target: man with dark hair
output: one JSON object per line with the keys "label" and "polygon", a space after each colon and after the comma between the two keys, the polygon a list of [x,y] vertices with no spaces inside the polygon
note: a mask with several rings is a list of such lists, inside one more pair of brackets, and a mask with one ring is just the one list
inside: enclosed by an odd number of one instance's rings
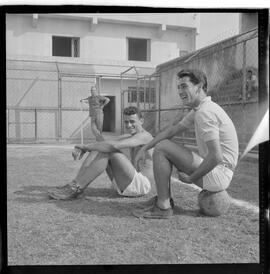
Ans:
{"label": "man with dark hair", "polygon": [[92,86],[91,89],[91,96],[88,97],[80,100],[81,102],[86,101],[89,105],[89,115],[91,119],[91,126],[92,132],[97,140],[100,140],[102,134],[103,126],[104,113],[103,112],[104,107],[110,102],[109,98],[104,96],[98,95],[97,92],[96,86]]}
{"label": "man with dark hair", "polygon": [[[143,129],[143,119],[140,110],[135,107],[128,107],[123,111],[125,127],[129,133],[120,136],[114,140],[105,140],[92,143],[88,145],[75,145],[75,154],[78,153],[78,158],[81,159],[86,152],[89,152],[81,167],[72,182],[61,187],[56,187],[49,192],[49,196],[55,199],[64,200],[75,198],[82,193],[85,188],[98,176],[104,171],[106,171],[112,183],[112,187],[121,195],[126,196],[141,196],[149,193],[151,186],[150,180],[153,178],[152,159],[152,150],[149,150],[146,156],[146,160],[143,165],[139,166],[136,171],[134,165],[134,161],[137,153],[142,146],[154,139],[150,133]],[[121,149],[129,148],[130,152],[130,161],[121,150]]]}
{"label": "man with dark hair", "polygon": [[[177,74],[178,78],[178,92],[184,106],[191,107],[190,111],[178,124],[174,124],[158,134],[148,144],[144,145],[138,153],[134,163],[137,163],[144,159],[145,153],[148,149],[154,148],[153,159],[153,167],[155,183],[156,183],[157,195],[145,203],[145,210],[138,211],[134,211],[133,214],[138,217],[149,218],[170,218],[173,214],[173,202],[170,191],[170,179],[173,165],[179,170],[179,178],[183,183],[194,184],[205,190],[212,192],[218,192],[227,189],[231,181],[238,158],[238,141],[235,128],[231,120],[224,110],[218,105],[211,101],[211,97],[207,95],[207,79],[203,71],[186,69],[181,71]],[[189,129],[193,124],[195,127],[195,131],[198,148],[198,154],[179,144],[177,144],[170,139],[177,134]]]}

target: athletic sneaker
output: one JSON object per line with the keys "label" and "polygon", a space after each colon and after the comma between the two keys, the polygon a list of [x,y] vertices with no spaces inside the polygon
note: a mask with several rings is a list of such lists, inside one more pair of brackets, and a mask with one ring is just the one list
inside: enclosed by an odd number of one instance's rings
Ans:
{"label": "athletic sneaker", "polygon": [[[146,201],[142,202],[135,206],[139,209],[143,209],[145,210],[151,208],[156,204],[158,198],[159,197],[155,196]],[[171,197],[170,199],[170,203],[172,210],[174,207],[174,201]]]}
{"label": "athletic sneaker", "polygon": [[57,200],[69,200],[77,198],[79,195],[83,193],[83,189],[78,185],[77,186],[76,182],[72,182],[71,184],[67,184],[61,187],[55,188],[49,192],[49,196]]}

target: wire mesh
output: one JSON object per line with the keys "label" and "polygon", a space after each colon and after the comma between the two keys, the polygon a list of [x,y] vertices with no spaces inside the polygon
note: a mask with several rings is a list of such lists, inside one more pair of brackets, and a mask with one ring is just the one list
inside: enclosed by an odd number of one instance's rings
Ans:
{"label": "wire mesh", "polygon": [[[255,30],[242,35],[238,35],[158,66],[154,75],[152,69],[136,68],[126,73],[125,77],[133,75],[132,82],[125,78],[125,90],[122,90],[121,105],[121,112],[127,105],[135,105],[141,108],[144,114],[145,126],[153,135],[170,124],[181,120],[188,110],[183,107],[177,91],[177,73],[184,68],[194,68],[203,70],[208,78],[208,91],[214,101],[221,105],[232,119],[236,127],[240,144],[240,148],[245,146],[258,123],[258,31]],[[100,66],[104,71],[105,75],[109,74],[117,76],[120,82],[120,73],[127,69],[122,67],[117,68],[96,64],[85,64],[19,60],[6,60],[7,100],[7,134],[8,141],[16,140],[18,142],[26,140],[59,140],[63,139],[72,140],[79,139],[79,129],[82,118],[85,122],[83,134],[85,139],[91,138],[90,122],[87,105],[81,110],[80,99],[88,97],[90,93],[90,87],[96,83],[95,67]],[[184,142],[194,144],[195,140],[194,127],[181,136]],[[253,80],[251,81],[250,70]]]}
{"label": "wire mesh", "polygon": [[[185,111],[182,107],[182,103],[178,95],[177,88],[177,74],[180,70],[185,68],[198,69],[204,71],[208,79],[208,94],[213,98],[211,99],[223,107],[231,118],[235,125],[237,132],[241,149],[246,146],[258,123],[258,32],[255,30],[242,35],[238,35],[215,44],[159,66],[156,72],[160,74],[160,80],[158,83],[160,92],[159,119],[159,127],[156,127],[155,132],[166,127],[171,123],[179,121],[185,115]],[[195,144],[195,134],[194,127],[180,136],[183,142],[191,144]],[[253,80],[251,89],[249,82],[250,75],[250,69],[252,73]]]}

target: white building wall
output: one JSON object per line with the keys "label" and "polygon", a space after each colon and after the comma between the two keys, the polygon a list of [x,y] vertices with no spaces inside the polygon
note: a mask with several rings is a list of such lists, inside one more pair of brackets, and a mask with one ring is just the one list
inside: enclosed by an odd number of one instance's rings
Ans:
{"label": "white building wall", "polygon": [[[102,15],[103,19],[114,19],[111,22],[99,20],[95,29],[91,31],[91,21],[89,15],[84,19],[75,14],[76,19],[67,16],[48,18],[41,14],[38,18],[36,27],[33,26],[33,19],[32,15],[7,14],[6,18],[6,41],[7,59],[14,59],[44,61],[58,61],[61,68],[61,61],[65,62],[76,63],[93,64],[93,71],[98,74],[119,74],[131,66],[135,66],[138,68],[154,68],[159,64],[178,57],[180,50],[195,51],[196,20],[192,16],[183,14],[179,18],[179,15],[169,16],[162,14],[154,18],[145,14],[139,16],[142,22],[139,26],[137,20],[127,15],[120,16],[117,23],[115,19],[115,15]],[[52,36],[80,37],[80,58],[52,56]],[[127,37],[150,39],[150,62],[128,61]],[[101,79],[101,94],[109,96],[115,96],[115,131],[120,134],[121,108],[120,79]],[[73,94],[77,89],[77,85],[70,85],[66,87],[63,83],[63,91],[66,97],[63,102],[68,102],[69,106],[80,108],[77,98],[81,98],[81,94],[77,95]],[[71,117],[77,124],[71,125],[76,129],[80,124],[80,115],[78,112],[78,117],[66,110],[63,116],[63,137],[68,137],[73,128],[69,128]],[[47,96],[47,92],[42,92],[46,86],[41,80],[38,80],[28,93],[41,94],[46,96],[46,100],[48,106],[52,104],[53,96]],[[32,102],[25,98],[21,105],[39,106],[38,96],[32,96]],[[136,86],[136,81],[129,81],[125,80],[122,88],[126,89],[130,86]],[[167,28],[159,35],[159,27],[162,24],[176,24]],[[43,114],[38,115],[39,125],[43,127],[42,120]],[[55,97],[57,94],[57,82],[55,82],[55,86],[52,90]],[[50,135],[53,139],[57,130],[53,127]],[[124,22],[125,20],[134,21],[133,24]],[[7,94],[10,98],[14,98],[14,94]],[[73,102],[70,98],[76,99],[76,103],[71,103]],[[27,90],[29,85],[24,87],[23,91]],[[71,72],[77,73],[71,67]],[[56,116],[52,115],[54,121]],[[87,70],[86,74],[91,72]],[[100,63],[103,67],[98,66]],[[12,87],[8,90],[12,91]],[[88,134],[91,130],[87,130]]]}
{"label": "white building wall", "polygon": [[[39,18],[35,29],[32,25],[32,17],[23,15],[9,15],[6,20],[7,32],[6,30],[7,37],[6,41],[7,55],[34,55],[52,57],[52,36],[59,36],[80,37],[80,58],[85,59],[117,60],[122,61],[127,61],[127,37],[151,39],[151,58],[150,63],[154,66],[179,56],[179,51],[184,50],[193,51],[195,48],[193,44],[193,33],[185,30],[173,30],[169,29],[159,38],[157,27],[153,27],[117,24],[99,23],[94,31],[90,31],[90,25],[89,21],[72,20],[52,18]],[[55,57],[54,59],[61,59],[61,57]]]}

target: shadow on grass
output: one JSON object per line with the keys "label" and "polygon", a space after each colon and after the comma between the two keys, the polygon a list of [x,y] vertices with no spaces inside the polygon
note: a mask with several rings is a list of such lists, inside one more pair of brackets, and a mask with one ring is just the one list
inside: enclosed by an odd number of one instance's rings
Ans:
{"label": "shadow on grass", "polygon": [[174,215],[182,215],[194,217],[202,217],[206,215],[201,214],[199,210],[200,209],[185,209],[181,207],[177,206],[175,206],[174,211]]}
{"label": "shadow on grass", "polygon": [[[56,187],[54,186],[49,187],[45,186],[35,186],[31,185],[33,186],[25,186],[20,190],[13,192],[16,196],[20,196],[12,200],[27,203],[47,202],[51,202],[56,201],[49,197],[49,191]],[[92,197],[97,197],[114,198],[118,198],[120,197],[117,193],[112,190],[108,188],[87,188],[84,192],[82,196],[76,199],[77,200],[82,200],[83,198]]]}
{"label": "shadow on grass", "polygon": [[[92,188],[88,187],[83,194],[83,195],[76,199],[67,201],[55,200],[49,197],[48,192],[54,187],[36,186],[25,186],[21,190],[13,192],[17,197],[12,200],[21,203],[54,203],[59,208],[66,211],[78,214],[84,214],[98,216],[102,217],[105,216],[124,218],[131,216],[133,219],[132,211],[137,208],[135,206],[143,200],[141,198],[123,197],[119,195],[113,190],[109,188]],[[184,209],[176,205],[174,209],[174,215],[182,215],[194,217],[201,217],[199,210],[194,210]]]}

